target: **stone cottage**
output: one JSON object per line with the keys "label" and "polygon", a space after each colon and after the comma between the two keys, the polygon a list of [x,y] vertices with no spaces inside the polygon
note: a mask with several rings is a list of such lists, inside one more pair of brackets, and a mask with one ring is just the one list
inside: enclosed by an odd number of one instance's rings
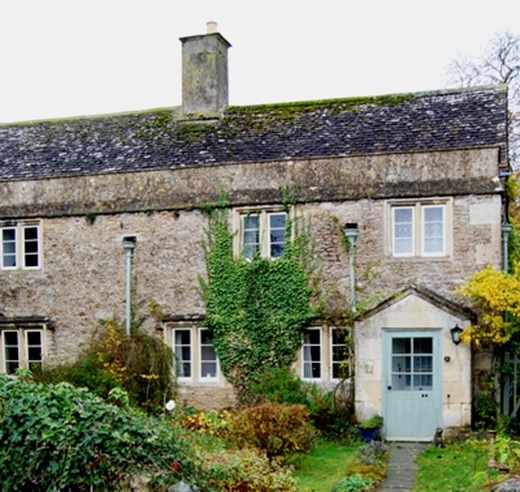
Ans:
{"label": "stone cottage", "polygon": [[[472,315],[453,294],[471,273],[488,265],[502,266],[502,226],[506,221],[503,181],[509,170],[507,156],[507,90],[502,86],[373,97],[237,107],[228,106],[227,56],[230,45],[214,28],[207,34],[182,38],[183,99],[181,107],[105,116],[0,125],[0,369],[9,373],[21,366],[73,359],[98,319],[126,316],[128,275],[136,310],[152,301],[162,314],[159,322],[148,326],[171,345],[178,359],[177,374],[183,395],[197,405],[219,407],[233,403],[233,392],[222,376],[210,334],[204,326],[204,306],[198,291],[197,276],[206,273],[200,242],[208,219],[202,207],[217,200],[221,190],[225,191],[239,256],[257,251],[274,258],[283,253],[285,214],[279,188],[292,185],[297,194],[296,212],[312,219],[312,233],[322,266],[323,287],[341,308],[368,301],[375,292],[381,294],[354,326],[356,355],[355,384],[356,410],[360,419],[376,413],[384,415],[387,439],[431,439],[435,428],[466,425],[471,419],[472,376],[486,365],[466,345],[454,343],[452,336],[469,324]],[[294,368],[303,379],[330,386],[338,382],[344,341],[337,334],[338,327],[325,318],[307,327]],[[347,251],[342,233],[353,246]]]}

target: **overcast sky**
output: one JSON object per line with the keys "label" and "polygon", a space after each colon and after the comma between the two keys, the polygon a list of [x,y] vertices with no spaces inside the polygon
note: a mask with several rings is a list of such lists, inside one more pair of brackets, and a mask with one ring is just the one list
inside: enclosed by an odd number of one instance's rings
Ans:
{"label": "overcast sky", "polygon": [[181,103],[181,45],[179,37],[205,33],[207,21],[218,21],[219,32],[233,45],[229,52],[230,74],[230,103],[236,105],[333,98],[440,89],[446,86],[445,70],[449,60],[462,54],[477,55],[496,31],[506,29],[520,35],[520,0],[354,0],[0,0],[0,122],[5,122],[120,112],[174,106]]}

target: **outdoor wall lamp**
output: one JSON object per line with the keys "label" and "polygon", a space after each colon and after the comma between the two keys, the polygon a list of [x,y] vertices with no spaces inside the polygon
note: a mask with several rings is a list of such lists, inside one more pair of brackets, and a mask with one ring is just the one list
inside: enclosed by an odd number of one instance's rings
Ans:
{"label": "outdoor wall lamp", "polygon": [[354,254],[357,238],[359,234],[359,229],[357,223],[347,223],[344,228],[344,234],[348,242],[349,248],[349,264],[350,286],[350,305],[353,313],[355,310],[355,286],[356,288],[355,281]]}
{"label": "outdoor wall lamp", "polygon": [[131,321],[131,271],[133,252],[136,246],[137,237],[133,236],[125,236],[122,241],[123,247],[126,252],[126,305],[125,328],[126,335],[129,336],[130,335]]}
{"label": "outdoor wall lamp", "polygon": [[454,344],[457,345],[461,342],[460,334],[464,331],[457,325],[450,330],[451,334],[451,337]]}

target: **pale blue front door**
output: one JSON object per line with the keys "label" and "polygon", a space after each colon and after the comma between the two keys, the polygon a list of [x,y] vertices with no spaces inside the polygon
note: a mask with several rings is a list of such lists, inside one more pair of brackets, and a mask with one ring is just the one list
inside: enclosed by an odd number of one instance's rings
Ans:
{"label": "pale blue front door", "polygon": [[384,329],[383,334],[383,401],[386,440],[427,441],[432,439],[436,428],[442,425],[441,388],[442,383],[441,372],[441,330],[426,329],[422,330],[410,330]]}

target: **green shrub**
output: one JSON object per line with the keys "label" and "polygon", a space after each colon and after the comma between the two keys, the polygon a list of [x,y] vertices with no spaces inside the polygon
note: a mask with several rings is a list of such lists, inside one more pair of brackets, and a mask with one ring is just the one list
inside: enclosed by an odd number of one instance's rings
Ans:
{"label": "green shrub", "polygon": [[361,446],[358,451],[358,460],[361,465],[374,465],[379,466],[385,464],[388,454],[388,447],[381,441],[377,441],[373,440]]}
{"label": "green shrub", "polygon": [[270,458],[300,451],[306,451],[310,449],[315,439],[315,432],[310,422],[308,409],[302,405],[291,405],[271,403],[267,403],[257,406],[244,408],[238,411],[233,415],[228,436],[231,441],[239,447],[252,447],[264,453]]}
{"label": "green shrub", "polygon": [[297,492],[296,481],[292,476],[289,470],[283,468],[275,461],[270,461],[264,456],[259,455],[255,451],[243,448],[240,452],[225,450],[220,450],[216,452],[202,452],[200,465],[205,478],[205,483],[215,491],[250,492]]}
{"label": "green shrub", "polygon": [[259,403],[269,402],[273,403],[300,404],[308,405],[307,384],[294,374],[291,368],[283,366],[277,367],[268,367],[253,380],[250,390],[255,400]]}
{"label": "green shrub", "polygon": [[333,485],[331,492],[357,492],[368,491],[373,488],[373,480],[367,477],[357,474],[353,474],[340,480]]}
{"label": "green shrub", "polygon": [[352,412],[347,403],[336,401],[334,391],[326,391],[315,384],[307,385],[308,398],[307,402],[310,412],[311,420],[316,429],[327,437],[336,438],[341,438],[346,436],[352,427]]}
{"label": "green shrub", "polygon": [[255,400],[259,402],[283,403],[288,404],[302,404],[308,407],[311,421],[315,428],[328,437],[344,437],[351,429],[352,411],[345,402],[337,402],[333,391],[325,391],[317,385],[304,382],[288,367],[272,367],[264,370],[251,386],[251,391],[255,396]]}
{"label": "green shrub", "polygon": [[61,381],[65,381],[80,387],[85,387],[93,391],[96,395],[106,398],[111,390],[116,387],[121,387],[126,390],[131,403],[147,411],[155,412],[162,411],[164,403],[174,396],[174,381],[172,375],[173,356],[171,350],[162,340],[137,330],[129,336],[124,333],[123,324],[113,319],[100,322],[87,348],[74,363],[49,367],[34,376],[38,381],[55,383]]}
{"label": "green shrub", "polygon": [[174,483],[182,478],[187,481],[196,473],[194,456],[190,455],[190,446],[176,429],[163,420],[150,417],[129,408],[123,408],[106,403],[83,388],[77,388],[65,382],[50,386],[0,374],[0,481],[3,490],[15,491],[116,490],[127,485],[132,476],[144,474],[149,476],[153,483]]}

